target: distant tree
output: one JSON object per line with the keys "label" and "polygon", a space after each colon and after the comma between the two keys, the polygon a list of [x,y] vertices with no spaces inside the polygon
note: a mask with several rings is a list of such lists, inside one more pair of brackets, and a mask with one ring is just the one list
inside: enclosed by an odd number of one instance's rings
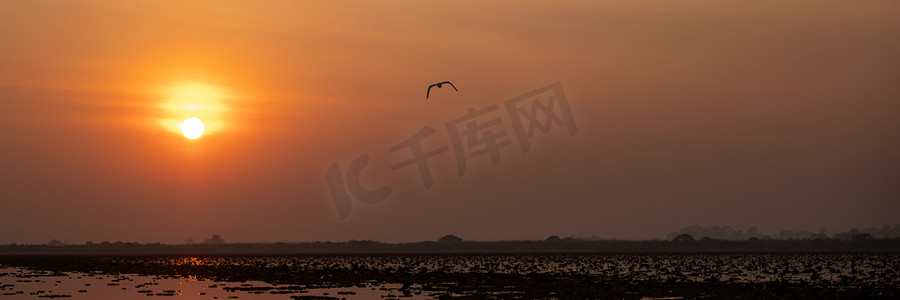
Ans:
{"label": "distant tree", "polygon": [[547,242],[556,242],[561,241],[561,238],[558,236],[555,235],[551,236],[544,240]]}
{"label": "distant tree", "polygon": [[216,234],[213,234],[211,238],[207,239],[205,239],[203,243],[206,244],[225,244],[224,238],[223,240],[222,237]]}
{"label": "distant tree", "polygon": [[848,232],[841,232],[836,234],[831,238],[835,239],[840,240],[848,240],[852,239],[852,234]]}
{"label": "distant tree", "polygon": [[191,237],[187,237],[184,241],[184,243],[188,245],[195,244],[195,240]]}
{"label": "distant tree", "polygon": [[460,238],[454,235],[445,235],[438,240],[438,242],[445,243],[454,243],[460,242],[464,241]]}
{"label": "distant tree", "polygon": [[871,240],[874,239],[872,235],[868,233],[862,233],[860,234],[856,234],[852,236],[852,240],[857,241]]}
{"label": "distant tree", "polygon": [[816,240],[825,240],[829,239],[828,235],[824,233],[816,233],[809,237],[809,239]]}
{"label": "distant tree", "polygon": [[680,234],[674,238],[673,241],[676,242],[686,242],[693,241],[695,240],[693,236],[689,234]]}
{"label": "distant tree", "polygon": [[759,237],[760,235],[759,231],[757,227],[749,227],[747,231],[747,236],[750,237]]}
{"label": "distant tree", "polygon": [[63,246],[66,244],[58,240],[54,239],[47,243],[49,244],[46,245],[53,246]]}

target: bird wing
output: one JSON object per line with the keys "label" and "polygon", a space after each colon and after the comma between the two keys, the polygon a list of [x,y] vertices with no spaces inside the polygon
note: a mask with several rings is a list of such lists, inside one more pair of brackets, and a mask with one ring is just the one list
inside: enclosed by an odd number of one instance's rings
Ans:
{"label": "bird wing", "polygon": [[428,87],[426,95],[426,99],[428,99],[428,96],[429,98],[431,88],[432,88],[437,85],[435,84],[433,84]]}
{"label": "bird wing", "polygon": [[447,81],[444,83],[447,83],[451,85],[451,87],[453,87],[455,91],[459,92],[458,91],[458,90],[451,82]]}

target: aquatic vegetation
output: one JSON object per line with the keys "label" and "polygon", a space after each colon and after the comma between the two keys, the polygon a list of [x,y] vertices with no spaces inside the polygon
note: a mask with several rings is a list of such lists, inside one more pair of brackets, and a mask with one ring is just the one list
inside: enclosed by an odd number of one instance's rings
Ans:
{"label": "aquatic vegetation", "polygon": [[[215,256],[193,257],[169,256],[58,256],[0,256],[0,266],[27,268],[33,272],[26,280],[75,272],[89,276],[107,276],[111,287],[134,279],[122,274],[135,274],[157,278],[186,278],[215,281],[209,287],[250,294],[296,294],[318,289],[343,287],[381,289],[399,296],[421,295],[438,298],[474,297],[479,298],[516,298],[525,295],[529,298],[612,297],[683,297],[740,296],[744,297],[821,296],[842,296],[889,297],[900,295],[900,255],[892,254],[656,254],[582,255],[572,254],[474,255],[314,255],[292,256]],[[176,291],[151,291],[153,281],[136,285],[137,292],[158,295],[174,295]],[[263,281],[266,285],[232,285],[227,282]],[[353,291],[341,291],[340,297],[353,296]],[[0,273],[0,278],[16,275]]]}

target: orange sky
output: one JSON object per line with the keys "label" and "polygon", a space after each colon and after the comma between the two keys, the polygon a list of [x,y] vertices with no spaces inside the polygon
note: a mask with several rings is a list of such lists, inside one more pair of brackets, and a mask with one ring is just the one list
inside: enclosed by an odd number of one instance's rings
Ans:
{"label": "orange sky", "polygon": [[[194,1],[187,3],[172,1],[13,1],[0,4],[0,243],[35,243],[58,239],[75,243],[106,240],[178,242],[189,236],[199,240],[216,232],[229,241],[290,241],[372,239],[388,241],[426,240],[453,233],[468,239],[542,239],[551,234],[627,238],[658,238],[687,225],[757,226],[765,233],[783,229],[836,230],[900,223],[898,115],[900,94],[900,5],[894,1],[792,1],[773,3],[702,1],[657,2],[641,1],[525,1],[432,3],[417,1],[310,3],[295,1]],[[561,82],[579,129],[572,137],[561,127],[539,137],[530,153],[507,147],[497,165],[485,158],[472,159],[466,175],[459,176],[451,153],[433,159],[434,186],[426,189],[414,168],[390,171],[390,165],[406,158],[387,150],[427,126],[438,130],[425,148],[447,146],[445,123],[466,114],[466,109],[488,107],[555,82]],[[364,186],[390,185],[394,192],[384,201],[372,204],[356,202],[348,218],[340,219],[326,184],[326,170],[336,162],[344,171],[352,160],[367,153],[372,159],[362,178]],[[215,91],[198,115],[208,125],[206,135],[188,141],[171,125],[193,114],[173,107],[173,88],[201,85]],[[450,79],[461,91],[433,90],[431,99],[423,99],[427,85]]]}

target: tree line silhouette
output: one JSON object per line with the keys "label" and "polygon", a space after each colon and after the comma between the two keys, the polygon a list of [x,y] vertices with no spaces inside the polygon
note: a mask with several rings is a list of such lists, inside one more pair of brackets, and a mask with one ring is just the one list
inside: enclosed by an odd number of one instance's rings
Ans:
{"label": "tree line silhouette", "polygon": [[221,236],[216,235],[199,243],[165,244],[159,243],[109,242],[69,245],[55,240],[49,244],[26,245],[12,244],[0,245],[0,255],[108,254],[157,255],[227,255],[232,254],[275,255],[304,254],[403,254],[478,253],[711,253],[734,252],[762,253],[781,252],[900,252],[900,237],[875,239],[870,233],[858,233],[849,239],[818,238],[814,239],[795,239],[783,240],[752,237],[742,240],[730,240],[707,237],[695,238],[692,234],[683,233],[675,236],[670,240],[587,240],[568,237],[551,236],[544,240],[492,241],[467,241],[454,235],[447,235],[435,241],[428,241],[408,243],[386,243],[368,240],[353,240],[342,242],[262,243],[226,243]]}
{"label": "tree line silhouette", "polygon": [[679,232],[673,232],[668,234],[668,239],[671,240],[683,235],[688,235],[693,238],[700,239],[704,238],[726,240],[745,240],[750,239],[773,240],[805,240],[827,239],[846,240],[888,239],[900,237],[900,224],[892,226],[886,224],[881,227],[873,227],[861,229],[852,228],[848,231],[835,233],[831,235],[827,234],[825,228],[820,228],[817,232],[813,232],[805,230],[796,231],[792,230],[782,230],[772,235],[761,234],[756,227],[750,227],[745,231],[732,229],[730,226],[701,226],[695,225],[682,228]]}

